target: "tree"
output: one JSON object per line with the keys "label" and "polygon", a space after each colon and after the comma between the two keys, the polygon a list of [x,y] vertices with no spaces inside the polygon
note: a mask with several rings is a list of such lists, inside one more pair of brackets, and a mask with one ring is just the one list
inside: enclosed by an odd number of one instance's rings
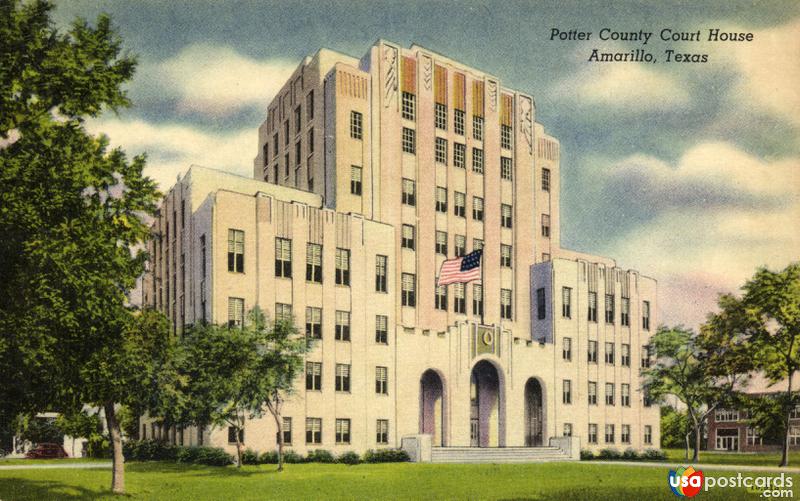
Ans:
{"label": "tree", "polygon": [[141,386],[125,386],[141,380],[123,366],[133,360],[139,370],[144,354],[131,340],[163,322],[129,307],[127,295],[143,271],[146,256],[142,244],[150,235],[144,219],[154,214],[159,197],[154,181],[143,175],[144,157],[136,157],[129,161],[120,149],[109,151],[106,137],[94,138],[84,131],[83,119],[130,104],[121,85],[132,77],[136,59],[122,53],[122,45],[107,16],[98,17],[95,28],[78,19],[65,34],[58,31],[50,20],[51,3],[43,1],[0,0],[0,151],[0,262],[0,332],[4,332],[0,347],[0,409],[15,414],[75,407],[76,401],[98,405],[104,409],[114,451],[113,492],[124,492],[124,473],[115,405],[141,392]]}
{"label": "tree", "polygon": [[187,329],[180,348],[177,380],[181,382],[177,390],[161,409],[161,417],[169,422],[183,425],[206,426],[226,426],[233,429],[237,450],[238,465],[242,464],[243,433],[246,419],[262,416],[266,407],[275,419],[278,431],[279,469],[282,469],[282,429],[281,406],[286,395],[291,392],[295,381],[302,368],[302,356],[309,347],[291,321],[270,322],[257,306],[249,312],[244,327],[234,328],[226,325],[198,324]]}
{"label": "tree", "polygon": [[681,326],[670,328],[662,326],[651,339],[651,347],[655,351],[656,361],[651,367],[642,370],[642,374],[645,378],[645,388],[653,399],[662,399],[668,395],[675,395],[686,407],[691,429],[685,436],[685,445],[686,459],[689,459],[690,437],[694,433],[694,443],[692,461],[698,461],[702,437],[702,430],[707,418],[715,409],[729,402],[735,397],[735,393],[747,376],[747,370],[743,367],[744,361],[739,357],[739,353],[728,352],[730,358],[725,358],[715,353],[708,352],[706,348],[710,343],[703,336]]}
{"label": "tree", "polygon": [[72,438],[71,456],[75,458],[75,444],[76,438],[81,437],[89,439],[102,433],[102,427],[100,419],[97,413],[89,414],[85,409],[60,414],[56,419],[56,424],[62,432],[62,435],[68,435]]}
{"label": "tree", "polygon": [[675,448],[684,447],[685,442],[687,435],[691,435],[692,430],[689,424],[687,413],[684,411],[679,411],[670,405],[663,405],[661,408],[661,417],[660,421],[661,427],[661,448]]}
{"label": "tree", "polygon": [[[721,303],[724,315],[735,316],[728,328],[744,331],[753,347],[755,366],[773,383],[786,380],[787,386],[783,396],[775,400],[783,418],[783,423],[779,428],[782,432],[782,457],[780,466],[788,466],[789,458],[789,442],[790,414],[793,408],[800,403],[794,387],[794,377],[800,367],[800,263],[792,263],[781,271],[772,271],[766,268],[759,268],[752,279],[746,282],[742,288],[745,292],[742,299],[738,300],[732,296],[727,296],[725,304]],[[763,427],[766,419],[761,419]]]}

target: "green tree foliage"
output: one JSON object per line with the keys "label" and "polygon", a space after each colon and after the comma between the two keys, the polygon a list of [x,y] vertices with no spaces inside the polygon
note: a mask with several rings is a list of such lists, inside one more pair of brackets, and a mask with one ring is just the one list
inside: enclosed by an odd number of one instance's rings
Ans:
{"label": "green tree foliage", "polygon": [[661,417],[660,421],[661,427],[661,448],[682,448],[686,446],[686,441],[692,433],[687,414],[685,411],[679,411],[670,405],[663,405],[661,408]]}
{"label": "green tree foliage", "polygon": [[63,440],[64,432],[55,418],[42,417],[36,416],[19,416],[18,423],[17,433],[20,439],[30,442],[35,445],[41,443],[54,443],[61,444]]}
{"label": "green tree foliage", "polygon": [[164,321],[151,314],[140,314],[128,306],[127,294],[141,274],[146,257],[142,244],[150,234],[144,218],[154,213],[160,196],[153,181],[143,175],[144,157],[127,158],[120,149],[109,150],[107,138],[89,136],[83,126],[83,118],[129,104],[121,85],[132,77],[136,60],[122,53],[121,41],[107,16],[98,17],[95,27],[78,19],[66,33],[59,32],[50,20],[51,4],[43,1],[0,0],[0,139],[0,235],[0,313],[0,409],[7,415],[76,408],[82,402],[104,408],[114,453],[112,490],[124,492],[123,460],[114,405],[133,399],[141,406],[151,402],[137,400],[144,394],[142,384],[153,372],[146,350],[156,346],[136,346],[136,340],[151,340],[163,334]]}
{"label": "green tree foliage", "polygon": [[97,413],[90,413],[82,409],[81,410],[60,414],[56,420],[55,423],[62,432],[62,434],[71,437],[72,441],[72,445],[70,455],[76,458],[75,447],[75,442],[77,438],[83,438],[97,440],[102,435],[102,427],[100,419]]}
{"label": "green tree foliage", "polygon": [[283,398],[292,391],[295,380],[302,370],[302,356],[309,346],[291,321],[270,322],[257,306],[248,313],[247,320],[242,328],[231,328],[226,325],[200,324],[190,327],[184,335],[176,361],[179,385],[164,402],[160,415],[166,422],[183,425],[231,427],[235,430],[238,464],[242,464],[243,443],[241,439],[246,419],[262,416],[267,410],[275,417],[279,430],[282,424],[280,413]]}

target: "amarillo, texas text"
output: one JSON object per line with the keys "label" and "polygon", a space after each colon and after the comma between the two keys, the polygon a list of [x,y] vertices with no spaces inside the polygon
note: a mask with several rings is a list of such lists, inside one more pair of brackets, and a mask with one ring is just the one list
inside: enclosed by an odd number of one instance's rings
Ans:
{"label": "amarillo, texas text", "polygon": [[[717,28],[709,28],[705,30],[683,31],[672,28],[664,28],[658,31],[619,31],[608,28],[603,28],[596,33],[597,37],[593,38],[596,32],[571,29],[551,28],[549,41],[587,41],[596,40],[612,42],[635,43],[644,46],[651,42],[684,43],[696,43],[700,42],[715,43],[745,43],[752,42],[756,36],[751,32],[742,32]],[[594,47],[588,57],[588,62],[643,62],[654,63],[658,61],[652,52],[640,48],[624,51],[607,52]],[[700,53],[689,50],[676,49],[672,47],[666,47],[663,52],[663,62],[707,63],[709,57],[707,53]]]}

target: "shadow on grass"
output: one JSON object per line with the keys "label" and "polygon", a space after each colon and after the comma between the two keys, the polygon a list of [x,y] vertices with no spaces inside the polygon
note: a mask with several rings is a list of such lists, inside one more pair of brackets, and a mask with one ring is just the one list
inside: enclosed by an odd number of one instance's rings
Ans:
{"label": "shadow on grass", "polygon": [[278,474],[277,466],[273,465],[251,465],[245,466],[241,469],[234,466],[228,466],[224,467],[168,462],[134,462],[130,463],[126,463],[126,471],[135,472],[141,474],[153,473],[164,474],[173,474],[181,476],[205,477],[209,476],[244,477]]}
{"label": "shadow on grass", "polygon": [[33,500],[71,499],[92,500],[105,498],[112,494],[109,488],[98,491],[88,489],[84,487],[48,480],[35,480],[11,477],[5,478],[0,483],[0,499],[20,501]]}

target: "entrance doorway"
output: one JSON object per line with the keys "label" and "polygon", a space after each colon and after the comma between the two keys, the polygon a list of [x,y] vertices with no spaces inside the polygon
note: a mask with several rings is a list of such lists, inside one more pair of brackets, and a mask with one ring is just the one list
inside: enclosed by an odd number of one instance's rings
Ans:
{"label": "entrance doorway", "polygon": [[540,383],[537,379],[532,378],[527,381],[525,388],[525,443],[528,447],[543,446],[543,419],[544,421],[542,390]]}
{"label": "entrance doorway", "polygon": [[737,427],[736,429],[716,429],[716,450],[735,451],[739,451],[739,431]]}
{"label": "entrance doorway", "polygon": [[470,417],[471,445],[477,447],[495,447],[504,445],[501,440],[503,421],[501,406],[500,377],[494,365],[488,361],[484,360],[479,362],[473,367],[471,375],[470,402],[471,413]]}
{"label": "entrance doorway", "polygon": [[422,375],[420,383],[420,415],[419,430],[421,434],[428,434],[432,436],[432,446],[445,446],[444,395],[444,386],[440,377],[436,371],[429,369]]}

